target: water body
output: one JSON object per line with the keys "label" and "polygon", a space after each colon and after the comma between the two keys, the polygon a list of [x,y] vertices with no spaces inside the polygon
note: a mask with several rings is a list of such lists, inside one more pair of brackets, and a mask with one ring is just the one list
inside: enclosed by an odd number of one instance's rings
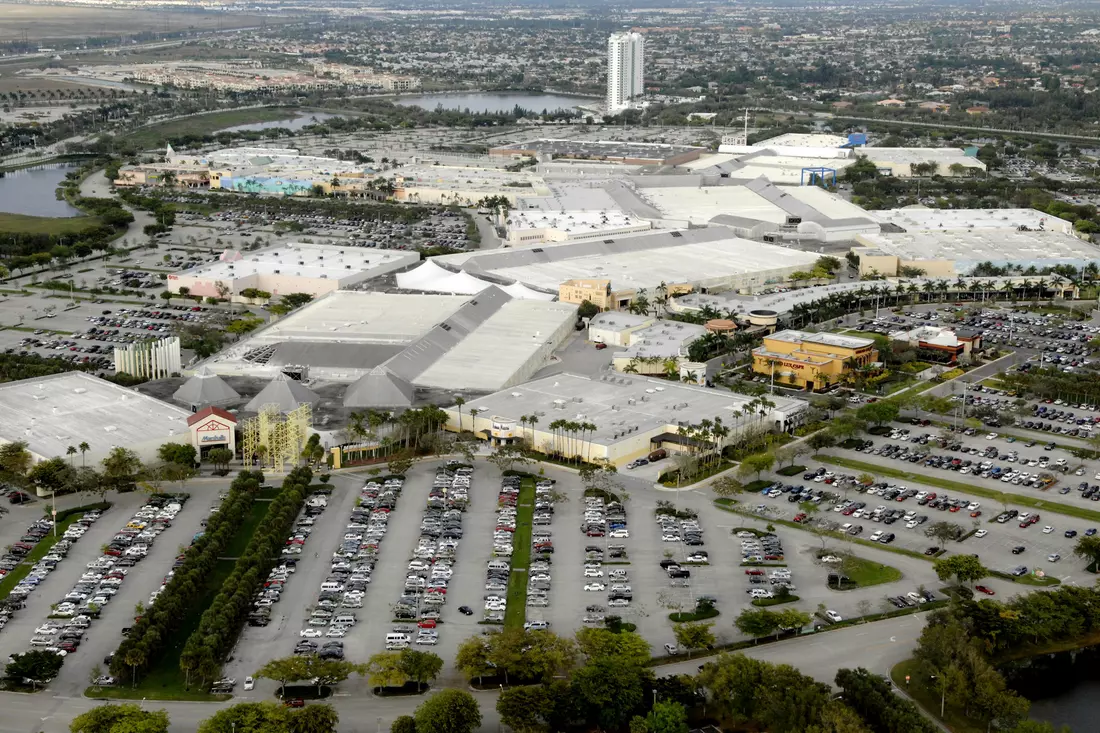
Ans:
{"label": "water body", "polygon": [[1097,730],[1096,720],[1100,710],[1100,648],[1092,647],[1087,649],[1058,653],[1019,661],[1000,667],[1010,687],[1032,701],[1030,716],[1034,719],[1048,721],[1058,727],[1068,724],[1074,732]]}
{"label": "water body", "polygon": [[6,172],[0,180],[0,212],[45,217],[73,217],[82,215],[81,211],[73,207],[63,200],[57,200],[55,191],[69,170],[77,166],[70,164],[48,164],[42,166]]}
{"label": "water body", "polygon": [[297,131],[308,125],[319,123],[339,116],[331,114],[316,112],[304,112],[287,119],[239,125],[225,128],[217,132],[229,132],[260,131],[279,128]]}
{"label": "water body", "polygon": [[456,92],[452,93],[428,94],[409,96],[402,96],[394,99],[394,103],[405,106],[419,106],[427,110],[432,110],[441,105],[444,109],[457,110],[469,110],[473,112],[505,113],[510,112],[518,105],[525,109],[540,113],[544,110],[572,109],[581,104],[595,105],[599,101],[591,98],[555,94],[528,92],[497,92],[475,93]]}

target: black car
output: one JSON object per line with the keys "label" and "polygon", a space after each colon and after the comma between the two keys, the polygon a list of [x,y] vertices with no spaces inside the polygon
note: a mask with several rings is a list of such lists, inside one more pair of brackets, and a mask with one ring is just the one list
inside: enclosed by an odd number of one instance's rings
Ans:
{"label": "black car", "polygon": [[1021,554],[1027,549],[1023,546],[1017,546],[1012,549],[1012,554],[1017,555]]}
{"label": "black car", "polygon": [[938,547],[933,546],[926,549],[924,553],[927,556],[935,555],[939,551]]}

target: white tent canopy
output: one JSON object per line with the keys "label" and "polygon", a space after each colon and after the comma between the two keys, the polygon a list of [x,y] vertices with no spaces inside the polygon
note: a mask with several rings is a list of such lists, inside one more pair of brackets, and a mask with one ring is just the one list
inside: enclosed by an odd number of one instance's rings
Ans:
{"label": "white tent canopy", "polygon": [[[465,272],[453,272],[437,265],[430,259],[415,269],[395,276],[398,288],[424,292],[475,295],[495,284],[478,278]],[[554,300],[556,295],[538,292],[520,283],[514,283],[507,286],[497,286],[513,297],[521,299]]]}

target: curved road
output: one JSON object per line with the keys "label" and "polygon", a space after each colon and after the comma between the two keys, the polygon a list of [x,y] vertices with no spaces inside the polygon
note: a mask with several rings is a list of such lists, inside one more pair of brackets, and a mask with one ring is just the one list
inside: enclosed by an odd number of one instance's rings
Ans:
{"label": "curved road", "polygon": [[[748,656],[775,663],[789,664],[820,681],[831,684],[839,668],[860,666],[886,675],[892,666],[910,655],[924,623],[923,613],[783,641],[745,650]],[[99,700],[57,695],[48,689],[35,695],[0,693],[4,714],[0,720],[0,733],[66,733],[73,717],[100,704]],[[356,721],[355,730],[369,732],[372,721],[377,731],[386,731],[397,716],[411,713],[424,697],[378,698],[370,694],[365,680],[353,679],[342,686],[333,703],[345,723]],[[263,695],[243,694],[226,703],[142,702],[149,709],[165,709],[170,715],[172,733],[194,732],[201,722],[223,707],[239,702],[269,700]],[[498,691],[474,692],[482,709],[483,723],[480,730],[484,733],[499,733],[500,723],[495,708]],[[657,667],[655,671],[660,676],[695,672],[704,659],[699,659]]]}

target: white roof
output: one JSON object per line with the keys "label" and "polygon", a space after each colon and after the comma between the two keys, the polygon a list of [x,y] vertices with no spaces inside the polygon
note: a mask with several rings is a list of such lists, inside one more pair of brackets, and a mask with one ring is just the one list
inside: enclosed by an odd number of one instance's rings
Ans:
{"label": "white roof", "polygon": [[821,345],[850,349],[857,349],[874,345],[874,339],[849,336],[825,332],[814,333],[788,329],[773,334],[764,338],[794,343],[813,343]]}
{"label": "white roof", "polygon": [[532,361],[546,359],[557,345],[551,338],[563,328],[569,328],[576,319],[577,307],[573,304],[527,300],[512,300],[506,303],[417,377],[414,382],[419,386],[476,391],[491,391],[508,387],[520,380],[515,377]]}
{"label": "white roof", "polygon": [[652,357],[668,358],[677,356],[682,348],[686,348],[692,342],[706,334],[707,330],[703,326],[672,321],[660,321],[630,334],[630,343],[627,349],[615,354],[615,358]]}
{"label": "white roof", "polygon": [[1021,231],[1000,228],[964,230],[920,230],[901,233],[860,234],[859,241],[878,252],[896,256],[904,260],[936,259],[960,262],[1004,261],[1036,262],[1059,259],[1076,261],[1100,259],[1100,248],[1066,233],[1049,231]]}
{"label": "white roof", "polygon": [[669,219],[690,221],[695,224],[704,225],[716,216],[729,215],[782,225],[786,220],[786,212],[763,197],[744,186],[681,187],[639,188],[635,192],[639,197],[657,209]]}
{"label": "white roof", "polygon": [[[442,293],[472,295],[479,293],[495,284],[473,276],[465,272],[454,272],[440,266],[429,259],[413,270],[395,275],[398,288],[431,293]],[[520,283],[513,283],[507,286],[496,285],[514,298],[548,301],[556,299],[556,294],[540,292],[527,287]]]}
{"label": "white roof", "polygon": [[845,136],[815,133],[787,133],[758,142],[753,147],[771,147],[776,146],[818,148],[838,148],[847,144],[849,139]]}
{"label": "white roof", "polygon": [[68,447],[87,442],[93,455],[103,456],[114,447],[131,447],[186,434],[189,411],[162,401],[81,372],[68,372],[49,376],[0,384],[0,406],[5,417],[0,423],[0,438],[3,442],[26,441],[31,451],[42,458],[64,457]]}
{"label": "white roof", "polygon": [[868,147],[861,150],[871,161],[879,163],[887,162],[894,163],[911,163],[934,162],[945,166],[955,163],[959,163],[967,167],[980,168],[984,169],[985,165],[975,157],[966,155],[964,150],[960,148],[892,148]]}
{"label": "white roof", "polygon": [[301,243],[288,244],[245,252],[225,251],[217,262],[205,263],[178,273],[188,277],[232,280],[259,274],[268,275],[278,274],[308,278],[326,278],[337,280],[356,274],[367,272],[380,266],[401,262],[414,262],[420,256],[415,252],[337,245]]}
{"label": "white roof", "polygon": [[917,230],[943,230],[994,229],[998,228],[1016,230],[1021,226],[1036,229],[1070,232],[1073,226],[1070,222],[1037,210],[1028,208],[982,209],[937,209],[916,206],[894,209],[867,211],[866,216],[880,223],[894,224],[908,231]]}
{"label": "white roof", "polygon": [[617,210],[595,211],[574,210],[560,211],[530,211],[514,210],[508,213],[508,230],[515,231],[554,229],[569,233],[573,235],[618,229],[624,227],[641,226],[647,223],[627,213]]}

